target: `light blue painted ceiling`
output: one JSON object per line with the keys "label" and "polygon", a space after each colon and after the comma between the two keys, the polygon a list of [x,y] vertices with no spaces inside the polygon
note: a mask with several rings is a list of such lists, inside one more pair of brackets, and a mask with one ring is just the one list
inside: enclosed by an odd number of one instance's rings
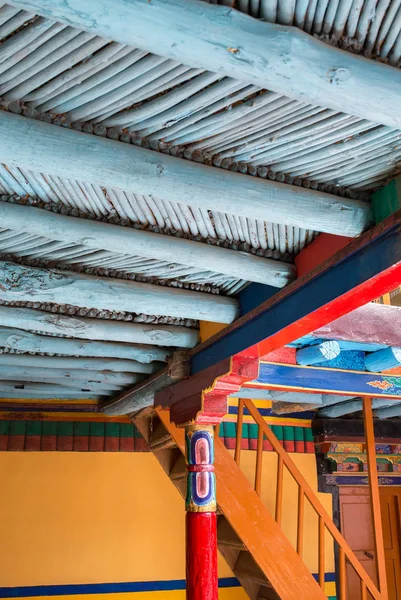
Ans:
{"label": "light blue painted ceiling", "polygon": [[[113,139],[217,167],[352,198],[365,197],[400,170],[401,147],[399,131],[317,106],[311,106],[213,73],[190,68],[179,63],[91,35],[0,3],[0,105],[4,110]],[[33,173],[21,167],[0,166],[0,200],[26,203],[80,218],[88,218],[214,244],[267,257],[289,260],[316,236],[314,231],[220,213],[209,207],[202,209],[183,203],[103,187],[46,173]],[[257,18],[301,28],[324,41],[398,67],[401,59],[401,1],[395,0],[238,0],[235,7]],[[0,229],[0,254],[23,263],[57,266],[118,278],[144,280],[157,283],[168,278],[169,265],[160,260],[126,256],[101,249],[88,257],[86,248],[12,230]],[[197,323],[190,319],[173,319],[162,315],[130,314],[37,302],[6,303],[6,306],[41,310],[44,315],[94,318],[123,323],[148,323],[197,328]],[[248,282],[215,274],[212,270],[204,272],[189,268],[175,279],[174,285],[203,293],[234,295]],[[28,352],[10,344],[0,354],[50,355],[34,348]],[[43,335],[41,328],[26,330],[21,324],[21,332]],[[59,332],[45,335],[72,338]],[[231,0],[219,3],[232,5]]]}

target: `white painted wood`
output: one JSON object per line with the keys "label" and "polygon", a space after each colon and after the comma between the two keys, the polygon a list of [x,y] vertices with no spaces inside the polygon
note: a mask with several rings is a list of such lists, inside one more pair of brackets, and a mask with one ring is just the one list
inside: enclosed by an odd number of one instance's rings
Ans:
{"label": "white painted wood", "polygon": [[0,222],[2,228],[34,234],[53,240],[64,241],[81,245],[97,250],[101,249],[133,256],[140,256],[198,268],[206,271],[210,270],[247,281],[256,282],[281,288],[294,278],[295,272],[293,265],[252,255],[248,253],[231,250],[211,245],[136,229],[61,215],[32,207],[8,203],[0,203]]}
{"label": "white painted wood", "polygon": [[[325,407],[319,410],[318,417],[327,417],[334,418],[343,416],[347,414],[351,414],[355,412],[361,411],[363,408],[363,403],[361,399],[355,399]],[[394,404],[394,400],[384,399],[383,400],[377,399],[372,399],[372,408],[377,408],[389,406]]]}
{"label": "white painted wood", "polygon": [[334,404],[337,404],[351,400],[355,398],[354,396],[345,396],[333,394],[323,394],[322,397],[322,405],[325,406],[330,406]]}
{"label": "white painted wood", "polygon": [[0,367],[14,366],[19,368],[34,367],[54,369],[73,370],[104,371],[115,373],[135,373],[152,374],[163,367],[163,363],[152,362],[154,363],[144,364],[134,360],[130,360],[107,358],[97,358],[60,356],[60,357],[23,354],[14,354],[6,353],[0,355]]}
{"label": "white painted wood", "polygon": [[333,359],[340,355],[340,344],[336,341],[332,340],[320,344],[299,349],[296,353],[296,360],[298,365],[313,365]]}
{"label": "white painted wood", "polygon": [[23,351],[21,352],[47,353],[51,355],[58,354],[70,356],[95,357],[103,357],[120,358],[137,361],[143,363],[150,363],[154,361],[166,361],[169,352],[167,348],[145,345],[122,344],[115,342],[100,342],[52,337],[35,334],[12,328],[0,328],[0,347]]}
{"label": "white painted wood", "polygon": [[199,319],[224,323],[230,323],[239,315],[238,303],[235,299],[216,295],[110,278],[93,276],[58,270],[28,267],[5,261],[0,261],[0,298],[7,301],[33,301],[72,305],[81,307],[169,316],[181,318]]}
{"label": "white painted wood", "polygon": [[399,366],[401,363],[401,348],[391,347],[384,349],[365,355],[365,367],[367,371],[374,372],[379,372]]}
{"label": "white painted wood", "polygon": [[0,306],[0,326],[16,328],[36,332],[70,336],[74,338],[109,341],[115,341],[131,343],[141,343],[162,346],[170,346],[192,348],[199,342],[199,332],[195,329],[179,326],[174,326],[114,321],[51,313],[22,307]]}
{"label": "white painted wood", "polygon": [[[20,375],[12,381],[16,383],[23,382],[50,383],[64,386],[71,389],[89,392],[95,392],[104,395],[108,395],[121,392],[124,386],[113,385],[113,384],[80,380],[73,381],[66,378],[48,377],[44,380],[43,377],[32,375]],[[0,372],[0,381],[4,380],[9,381],[11,376],[6,373]]]}
{"label": "white painted wood", "polygon": [[313,404],[320,405],[322,402],[322,394],[314,394],[302,392],[290,392],[274,390],[270,390],[272,400],[277,401],[294,403],[299,404]]}
{"label": "white painted wood", "polygon": [[[16,382],[8,381],[0,381],[0,403],[2,399],[21,399],[25,398],[34,399],[76,399],[97,400],[101,399],[102,394],[90,392],[82,392],[73,388],[68,388],[61,385],[45,383]],[[103,395],[108,394],[105,391]]]}
{"label": "white painted wood", "polygon": [[10,166],[18,166],[41,172],[98,184],[141,194],[148,194],[189,205],[244,217],[285,224],[346,236],[356,236],[371,225],[372,219],[369,205],[361,201],[346,199],[306,188],[279,183],[211,167],[131,145],[49,124],[10,113],[0,112],[0,161]]}
{"label": "white painted wood", "polygon": [[272,90],[311,104],[324,106],[401,129],[401,72],[391,67],[325,44],[294,27],[280,26],[255,19],[235,10],[230,6],[217,6],[193,0],[85,0],[85,11],[80,0],[13,0],[14,5],[107,38],[177,60],[193,67],[200,67]]}
{"label": "white painted wood", "polygon": [[113,386],[123,386],[134,385],[143,379],[143,375],[128,373],[108,373],[100,371],[93,371],[81,369],[70,369],[42,367],[0,365],[0,380],[5,378],[18,380],[22,377],[34,377],[38,380],[43,382],[48,379],[55,379],[66,380],[64,385],[77,387],[77,385],[82,387],[83,383],[92,383],[109,384]]}
{"label": "white painted wood", "polygon": [[383,419],[387,418],[398,417],[401,415],[401,403],[396,401],[394,401],[392,405],[385,408],[381,408],[375,411],[374,415],[378,418],[383,418]]}

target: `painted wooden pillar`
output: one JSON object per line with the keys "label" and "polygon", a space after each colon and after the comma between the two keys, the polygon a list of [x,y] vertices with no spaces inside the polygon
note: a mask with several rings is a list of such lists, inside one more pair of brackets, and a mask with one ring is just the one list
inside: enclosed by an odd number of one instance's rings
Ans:
{"label": "painted wooden pillar", "polygon": [[217,600],[218,596],[217,549],[216,487],[214,469],[214,427],[206,425],[187,425],[185,431],[187,471],[186,520],[186,594],[187,600]]}

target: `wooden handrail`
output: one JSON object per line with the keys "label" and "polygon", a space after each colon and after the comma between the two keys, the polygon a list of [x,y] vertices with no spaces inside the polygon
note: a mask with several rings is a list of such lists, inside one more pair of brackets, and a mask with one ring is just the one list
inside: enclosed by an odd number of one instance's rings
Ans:
{"label": "wooden handrail", "polygon": [[[356,556],[305,479],[282,446],[251,400],[247,399],[241,399],[242,401],[239,406],[238,422],[243,419],[243,411],[245,407],[251,416],[271,445],[278,456],[279,465],[278,482],[280,477],[282,482],[282,472],[280,476],[280,466],[285,466],[302,491],[319,518],[319,547],[324,548],[324,531],[326,528],[334,540],[338,544],[340,552],[340,600],[346,600],[346,580],[345,557],[357,574],[374,600],[386,600],[386,596],[381,593],[360,563]],[[277,502],[279,494],[277,485],[276,506],[276,518],[277,516]],[[320,551],[319,553],[319,570],[321,566]],[[280,503],[281,506],[282,483],[281,482]],[[319,571],[319,582],[321,584],[321,575]],[[281,517],[281,513],[279,508],[279,517]],[[324,567],[323,569],[323,579],[324,577]]]}

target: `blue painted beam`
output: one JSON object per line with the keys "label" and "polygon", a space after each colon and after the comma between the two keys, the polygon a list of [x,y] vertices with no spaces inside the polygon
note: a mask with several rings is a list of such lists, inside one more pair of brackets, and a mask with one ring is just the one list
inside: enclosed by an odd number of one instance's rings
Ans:
{"label": "blue painted beam", "polygon": [[193,350],[191,366],[193,375],[227,358],[263,342],[262,355],[272,350],[280,348],[367,303],[401,284],[401,210],[384,222],[352,242],[314,272],[314,276],[304,276],[273,296],[258,307]]}
{"label": "blue painted beam", "polygon": [[194,0],[87,0],[80,0],[12,0],[15,6],[127,45],[135,46],[189,65],[209,70],[272,90],[311,104],[325,106],[398,129],[401,129],[401,72],[384,64],[340,50],[308,35],[296,28],[264,22],[245,15],[229,6],[217,6]]}
{"label": "blue painted beam", "polygon": [[383,398],[401,398],[401,377],[387,376],[375,373],[359,372],[317,367],[305,367],[298,365],[289,365],[261,362],[259,375],[258,379],[243,385],[248,388],[293,390],[303,392],[319,392],[333,394],[357,396],[371,396]]}
{"label": "blue painted beam", "polygon": [[401,362],[401,348],[387,348],[365,355],[365,367],[367,371],[374,372],[380,372],[400,366]]}
{"label": "blue painted beam", "polygon": [[306,366],[307,365],[312,365],[331,360],[339,356],[341,350],[338,342],[333,340],[323,342],[317,345],[309,346],[299,349],[296,354],[296,358],[297,364]]}

